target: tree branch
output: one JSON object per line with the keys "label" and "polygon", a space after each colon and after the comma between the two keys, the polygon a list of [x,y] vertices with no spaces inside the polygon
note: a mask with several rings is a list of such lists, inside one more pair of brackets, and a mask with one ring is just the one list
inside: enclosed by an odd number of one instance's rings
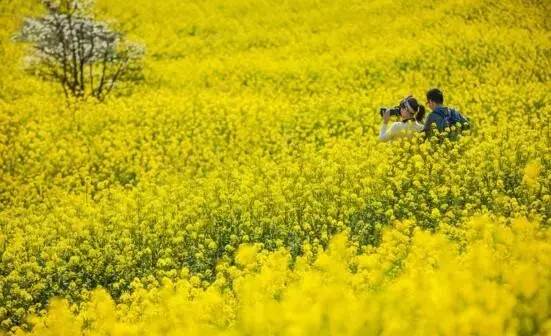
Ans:
{"label": "tree branch", "polygon": [[[95,97],[99,99],[100,99],[105,81],[105,77],[107,65],[107,62],[108,48],[106,48],[103,56],[102,63],[102,73],[100,78],[100,82],[97,88],[97,91]],[[109,47],[109,42],[107,42],[107,43]]]}
{"label": "tree branch", "polygon": [[109,87],[105,94],[106,97],[111,91],[114,86],[115,83],[122,72],[124,70],[128,64],[128,60],[125,61],[125,62],[121,64],[113,76]]}

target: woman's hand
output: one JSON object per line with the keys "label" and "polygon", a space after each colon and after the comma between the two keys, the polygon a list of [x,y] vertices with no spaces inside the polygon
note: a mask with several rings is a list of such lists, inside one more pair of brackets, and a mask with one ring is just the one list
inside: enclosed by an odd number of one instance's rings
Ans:
{"label": "woman's hand", "polygon": [[390,119],[390,111],[388,108],[383,114],[383,122],[384,124],[388,124],[388,123]]}

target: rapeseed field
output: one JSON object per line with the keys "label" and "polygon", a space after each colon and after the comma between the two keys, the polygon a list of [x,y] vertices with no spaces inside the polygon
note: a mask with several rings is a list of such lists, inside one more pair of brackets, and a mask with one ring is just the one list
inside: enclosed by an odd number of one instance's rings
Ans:
{"label": "rapeseed field", "polygon": [[[16,335],[551,335],[551,41],[550,2],[537,0],[349,1],[193,0],[135,1],[95,0],[94,13],[145,46],[143,81],[118,87],[104,102],[66,100],[59,85],[40,80],[22,66],[30,46],[12,41],[25,17],[41,15],[43,8],[38,0],[0,0],[0,334]],[[436,86],[444,92],[445,102],[468,116],[472,126],[452,142],[444,136],[404,138],[389,142],[379,142],[380,106],[393,106],[411,92],[424,105],[426,91]]]}

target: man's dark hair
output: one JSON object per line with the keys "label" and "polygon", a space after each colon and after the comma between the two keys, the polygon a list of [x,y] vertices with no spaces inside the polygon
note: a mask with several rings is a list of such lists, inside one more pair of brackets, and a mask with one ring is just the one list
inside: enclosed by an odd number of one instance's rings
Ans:
{"label": "man's dark hair", "polygon": [[437,88],[433,88],[428,91],[426,95],[428,101],[432,101],[438,104],[442,104],[444,100],[442,92]]}

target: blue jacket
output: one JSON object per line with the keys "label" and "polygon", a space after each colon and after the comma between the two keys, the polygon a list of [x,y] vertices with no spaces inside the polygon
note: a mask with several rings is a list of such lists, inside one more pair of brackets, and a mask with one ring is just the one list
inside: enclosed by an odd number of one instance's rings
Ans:
{"label": "blue jacket", "polygon": [[467,119],[457,111],[451,108],[443,106],[438,106],[430,113],[425,123],[423,130],[427,135],[431,135],[431,125],[434,123],[439,132],[443,131],[445,127],[449,126],[448,121],[450,121],[453,123],[458,122],[462,124],[464,123],[468,123]]}

